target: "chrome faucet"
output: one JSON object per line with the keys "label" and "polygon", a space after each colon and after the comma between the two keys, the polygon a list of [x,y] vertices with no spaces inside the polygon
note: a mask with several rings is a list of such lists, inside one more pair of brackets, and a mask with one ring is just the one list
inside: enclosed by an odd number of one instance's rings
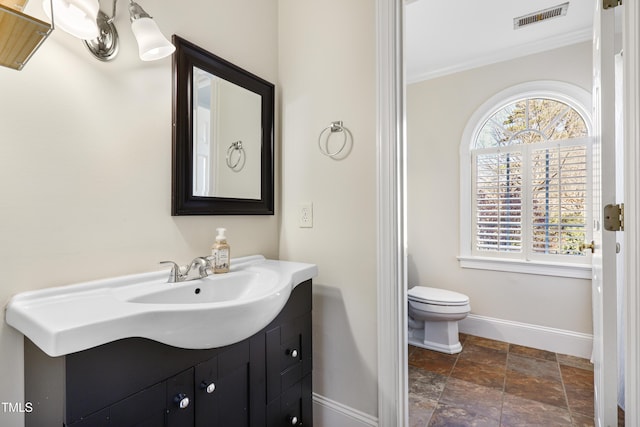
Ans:
{"label": "chrome faucet", "polygon": [[193,268],[197,266],[198,268],[199,278],[203,278],[208,276],[208,269],[211,269],[211,265],[208,259],[204,257],[195,257],[192,261],[186,273],[188,275]]}
{"label": "chrome faucet", "polygon": [[[208,257],[195,257],[189,265],[181,266],[172,261],[161,261],[160,264],[169,264],[172,266],[169,278],[167,283],[173,283],[204,278],[208,276],[211,269],[212,271],[212,266]],[[197,268],[198,276],[189,273]]]}

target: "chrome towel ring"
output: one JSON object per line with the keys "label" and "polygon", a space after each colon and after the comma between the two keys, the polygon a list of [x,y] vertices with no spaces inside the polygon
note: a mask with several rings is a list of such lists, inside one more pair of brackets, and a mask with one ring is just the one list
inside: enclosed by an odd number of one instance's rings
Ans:
{"label": "chrome towel ring", "polygon": [[236,172],[238,172],[242,170],[246,162],[246,153],[243,147],[242,141],[239,140],[232,143],[229,147],[226,154],[226,163],[229,168]]}
{"label": "chrome towel ring", "polygon": [[[333,121],[330,125],[324,128],[321,132],[318,138],[318,146],[321,153],[326,156],[336,159],[342,159],[349,153],[344,151],[349,145],[349,137],[351,134],[349,130],[344,126],[342,121]],[[333,151],[330,151],[329,146],[330,137],[337,132],[342,133],[343,140],[340,146]],[[325,133],[327,133],[325,137]]]}

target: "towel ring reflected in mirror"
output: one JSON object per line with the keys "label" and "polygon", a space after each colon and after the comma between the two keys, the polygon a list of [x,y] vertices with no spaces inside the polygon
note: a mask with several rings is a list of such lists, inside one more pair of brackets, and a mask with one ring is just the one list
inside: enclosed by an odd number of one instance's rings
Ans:
{"label": "towel ring reflected in mirror", "polygon": [[235,172],[239,172],[243,169],[246,162],[246,153],[243,147],[242,141],[239,140],[232,143],[229,147],[226,154],[226,163],[229,168]]}

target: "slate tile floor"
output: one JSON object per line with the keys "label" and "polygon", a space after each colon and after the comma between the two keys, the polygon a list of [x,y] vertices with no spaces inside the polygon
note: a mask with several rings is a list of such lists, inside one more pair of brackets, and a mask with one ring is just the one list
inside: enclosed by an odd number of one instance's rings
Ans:
{"label": "slate tile floor", "polygon": [[545,426],[593,426],[593,366],[588,360],[488,339],[461,334],[462,353],[450,355],[409,346],[409,409],[410,427],[452,426]]}

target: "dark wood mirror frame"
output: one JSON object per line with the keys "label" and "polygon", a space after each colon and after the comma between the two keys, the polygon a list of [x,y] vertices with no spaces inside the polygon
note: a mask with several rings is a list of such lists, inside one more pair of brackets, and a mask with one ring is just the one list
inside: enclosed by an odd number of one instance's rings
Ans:
{"label": "dark wood mirror frame", "polygon": [[[274,85],[267,81],[173,34],[172,40],[176,48],[173,58],[173,139],[172,166],[172,216],[191,215],[274,215]],[[193,70],[195,66],[255,93],[261,97],[262,144],[261,157],[261,199],[252,199],[193,196],[193,119],[192,94]]]}

